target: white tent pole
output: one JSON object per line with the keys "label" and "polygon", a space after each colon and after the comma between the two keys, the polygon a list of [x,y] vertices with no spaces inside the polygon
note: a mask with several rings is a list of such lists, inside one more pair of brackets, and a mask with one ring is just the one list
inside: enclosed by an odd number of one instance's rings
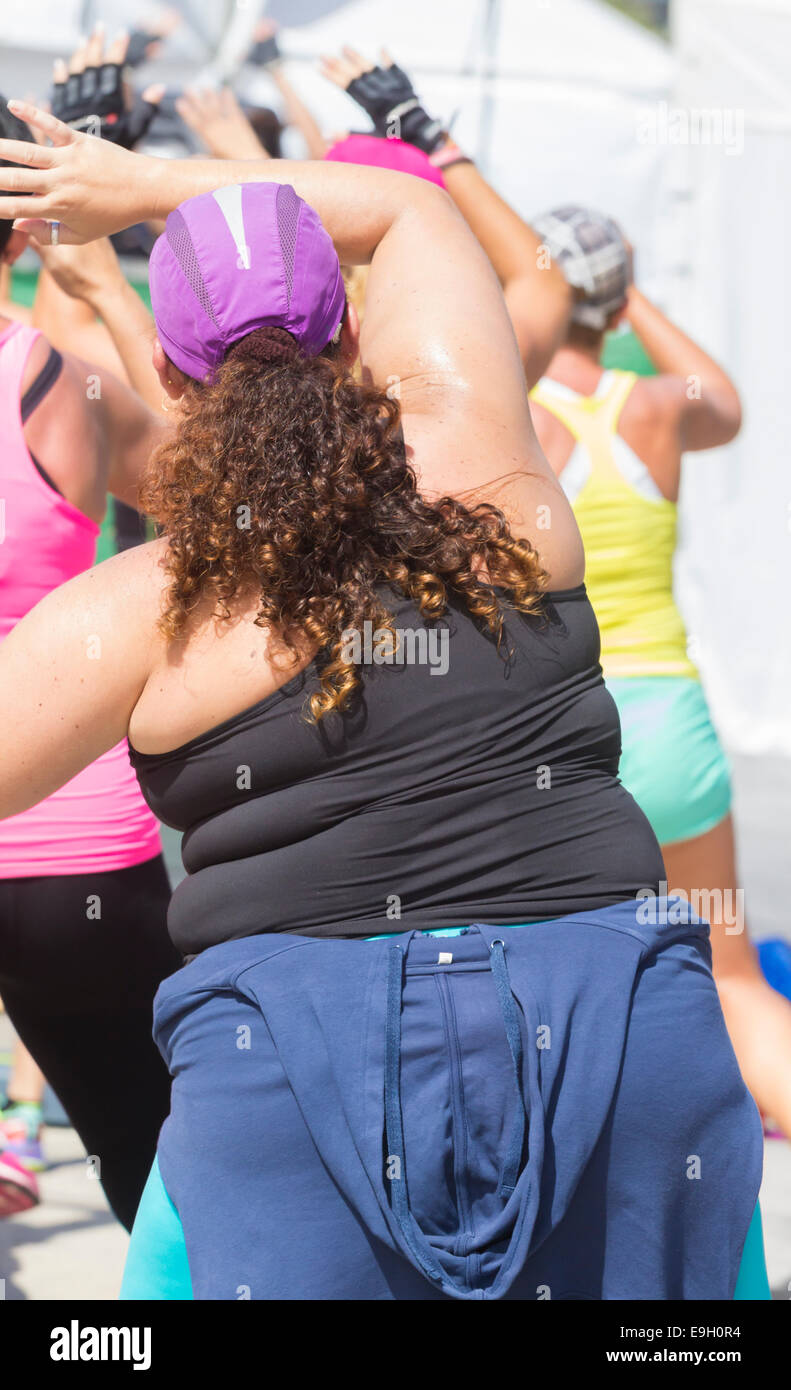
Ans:
{"label": "white tent pole", "polygon": [[494,117],[494,84],[492,80],[496,72],[497,43],[501,14],[500,0],[485,0],[486,12],[482,42],[483,64],[481,71],[482,81],[478,138],[477,159],[484,173],[488,172]]}
{"label": "white tent pole", "polygon": [[243,63],[251,44],[253,32],[262,14],[264,7],[263,0],[249,0],[241,6],[236,0],[226,0],[226,14],[220,38],[207,70],[199,75],[197,83],[208,79],[225,83],[236,75]]}

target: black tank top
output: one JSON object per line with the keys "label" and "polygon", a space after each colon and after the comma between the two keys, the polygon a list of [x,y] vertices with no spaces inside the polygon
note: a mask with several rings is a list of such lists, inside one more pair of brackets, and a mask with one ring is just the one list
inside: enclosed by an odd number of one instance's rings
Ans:
{"label": "black tank top", "polygon": [[660,850],[647,820],[617,778],[621,734],[616,707],[602,680],[596,620],[583,586],[545,596],[541,613],[528,617],[509,611],[501,649],[460,606],[452,604],[444,620],[426,624],[413,604],[394,594],[386,601],[403,635],[392,664],[376,664],[387,652],[373,633],[361,634],[359,655],[365,663],[361,691],[351,711],[312,724],[304,718],[305,698],[319,686],[315,663],[271,696],[173,751],[156,756],[130,751],[145,796],[163,822],[185,832],[181,851],[188,875],[173,894],[168,921],[174,942],[185,955],[226,940],[265,932],[289,932],[318,937],[362,937],[403,930],[461,926],[472,923],[517,924],[605,906],[657,887],[664,873]]}

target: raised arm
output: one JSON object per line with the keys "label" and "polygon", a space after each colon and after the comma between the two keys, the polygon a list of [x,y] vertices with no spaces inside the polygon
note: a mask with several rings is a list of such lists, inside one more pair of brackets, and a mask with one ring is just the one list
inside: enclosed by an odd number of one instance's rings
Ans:
{"label": "raised arm", "polygon": [[[54,143],[47,148],[0,141],[0,155],[27,166],[7,171],[6,182],[25,196],[0,198],[0,216],[20,217],[25,213],[60,219],[63,236],[82,241],[146,218],[164,216],[186,198],[231,183],[257,181],[288,183],[319,212],[343,263],[371,263],[362,346],[363,365],[375,382],[400,392],[405,437],[424,491],[492,501],[503,508],[516,534],[529,536],[538,546],[553,583],[561,587],[578,582],[582,572],[582,548],[571,511],[535,439],[528,410],[523,367],[498,281],[484,252],[450,199],[434,186],[389,171],[328,163],[167,161],[133,155],[74,133],[36,109],[15,103],[17,114],[44,129]],[[39,219],[25,222],[33,234],[46,241],[50,230]]]}
{"label": "raised arm", "polygon": [[[33,413],[26,427],[28,443],[57,485],[74,504],[98,520],[104,515],[106,491],[136,507],[140,479],[149,457],[167,423],[159,411],[162,392],[152,364],[153,321],[136,292],[126,282],[109,241],[101,240],[80,247],[38,247],[44,264],[37,289],[32,320],[49,342],[63,353],[65,366],[61,378]],[[43,365],[43,344],[37,345],[28,368],[32,372]],[[149,395],[154,413],[128,384],[138,381]],[[74,428],[65,427],[66,411]]]}
{"label": "raised arm", "polygon": [[685,450],[703,450],[727,443],[738,433],[741,423],[741,407],[738,392],[728,375],[699,345],[668,319],[664,313],[634,286],[629,289],[626,318],[660,375],[644,384],[670,405],[677,415],[680,449]]}
{"label": "raised arm", "polygon": [[526,221],[494,190],[474,163],[464,157],[443,167],[446,187],[488,256],[499,278],[518,343],[528,388],[536,384],[564,339],[572,306],[572,292],[559,267],[542,253],[541,239]]}
{"label": "raised arm", "polygon": [[18,813],[41,801],[126,736],[129,718],[152,667],[152,651],[160,639],[156,628],[157,596],[161,589],[159,541],[113,558],[54,589],[19,622],[0,645],[0,721],[4,733],[0,746],[0,819]]}
{"label": "raised arm", "polygon": [[56,347],[72,351],[129,382],[134,390],[156,415],[162,411],[162,393],[160,383],[152,364],[152,349],[155,333],[153,319],[141,298],[126,279],[109,239],[101,239],[81,246],[51,246],[35,243],[44,267],[37,290],[34,321]]}
{"label": "raised arm", "polygon": [[[529,389],[539,380],[565,336],[572,304],[572,292],[561,271],[542,251],[541,238],[493,188],[475,165],[423,110],[408,77],[383,50],[381,65],[374,65],[348,46],[338,58],[323,58],[322,71],[329,80],[347,92],[373,122],[376,133],[385,138],[394,133],[423,150],[443,173],[446,188],[489,258],[500,281],[517,340]],[[404,123],[396,113],[414,104]]]}

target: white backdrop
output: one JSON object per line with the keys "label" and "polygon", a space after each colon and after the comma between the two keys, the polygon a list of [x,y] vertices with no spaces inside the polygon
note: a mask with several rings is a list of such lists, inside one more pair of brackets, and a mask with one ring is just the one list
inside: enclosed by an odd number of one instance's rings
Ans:
{"label": "white backdrop", "polygon": [[681,108],[729,113],[731,134],[743,123],[743,146],[688,145],[675,148],[676,178],[689,196],[679,203],[687,275],[677,277],[670,296],[676,317],[708,346],[733,374],[744,399],[744,427],[738,439],[726,449],[688,457],[683,496],[684,539],[678,572],[680,596],[692,631],[699,640],[701,664],[717,721],[731,748],[750,753],[791,751],[791,464],[789,460],[789,333],[791,294],[788,245],[791,228],[791,0],[675,0],[674,35],[680,70],[675,100]]}

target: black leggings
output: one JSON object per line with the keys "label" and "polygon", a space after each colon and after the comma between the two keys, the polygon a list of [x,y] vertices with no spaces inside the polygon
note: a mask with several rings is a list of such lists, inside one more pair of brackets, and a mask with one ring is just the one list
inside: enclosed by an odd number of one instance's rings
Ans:
{"label": "black leggings", "polygon": [[15,1029],[53,1088],[89,1154],[100,1161],[99,1173],[110,1207],[129,1230],[153,1160],[160,1127],[168,1112],[170,1080],[152,1037],[152,999],[161,980],[182,964],[167,935],[166,916],[171,887],[160,855],[140,865],[112,872],[0,880],[0,994]]}

